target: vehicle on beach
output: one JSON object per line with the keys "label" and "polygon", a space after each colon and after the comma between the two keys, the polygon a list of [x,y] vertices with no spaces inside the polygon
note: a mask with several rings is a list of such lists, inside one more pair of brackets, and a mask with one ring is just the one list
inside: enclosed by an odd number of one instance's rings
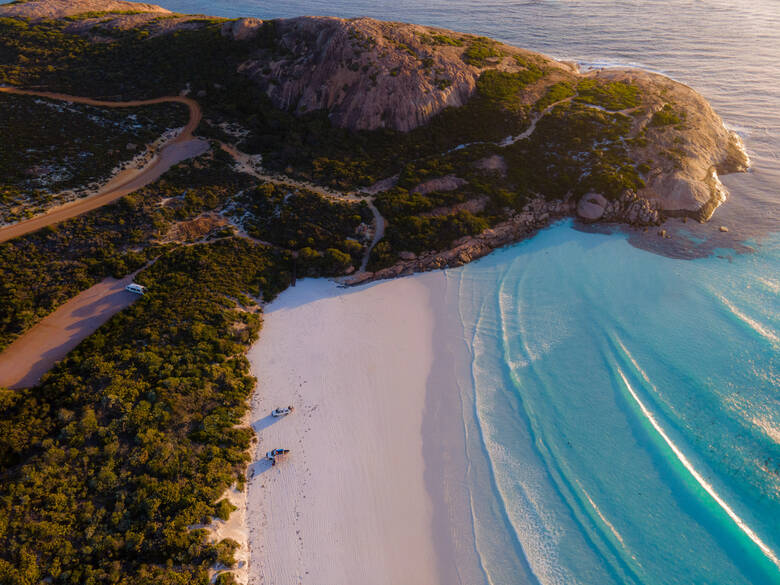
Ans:
{"label": "vehicle on beach", "polygon": [[275,466],[277,457],[289,453],[289,449],[278,448],[270,451],[266,453],[266,458],[271,461],[272,466]]}
{"label": "vehicle on beach", "polygon": [[135,283],[130,283],[124,289],[130,292],[141,295],[144,295],[146,291],[146,287]]}
{"label": "vehicle on beach", "polygon": [[289,414],[295,409],[292,405],[287,407],[277,408],[272,411],[271,414],[272,417],[281,417],[285,416]]}

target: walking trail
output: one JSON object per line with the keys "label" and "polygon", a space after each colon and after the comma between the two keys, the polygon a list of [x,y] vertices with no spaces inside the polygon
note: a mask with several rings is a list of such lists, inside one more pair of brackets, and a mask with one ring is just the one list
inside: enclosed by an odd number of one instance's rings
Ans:
{"label": "walking trail", "polygon": [[365,251],[358,274],[364,272],[374,246],[383,238],[385,229],[385,220],[374,204],[374,197],[369,190],[353,192],[341,192],[332,190],[307,182],[298,181],[290,178],[265,173],[249,155],[240,151],[232,145],[221,143],[221,148],[231,156],[236,162],[238,170],[263,181],[269,182],[284,186],[309,190],[326,198],[353,203],[365,202],[371,211],[374,218],[375,229],[372,241]]}

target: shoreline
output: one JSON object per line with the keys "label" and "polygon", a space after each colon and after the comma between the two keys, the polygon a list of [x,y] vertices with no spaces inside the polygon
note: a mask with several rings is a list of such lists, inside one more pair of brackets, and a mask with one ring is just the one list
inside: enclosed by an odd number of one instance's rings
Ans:
{"label": "shoreline", "polygon": [[463,320],[461,303],[463,269],[436,272],[443,278],[426,280],[433,297],[442,301],[432,305],[434,317],[434,365],[427,390],[425,423],[423,427],[426,485],[434,504],[434,533],[443,585],[457,584],[466,585],[501,583],[540,584],[509,520],[486,445],[478,413],[480,402],[474,383],[475,349],[470,342],[473,332]]}
{"label": "shoreline", "polygon": [[[261,338],[247,354],[258,382],[252,400],[251,424],[259,439],[248,472],[246,515],[249,533],[249,584],[356,585],[360,584],[485,585],[495,582],[538,583],[508,520],[483,442],[472,381],[473,354],[457,306],[459,280],[456,272],[439,271],[347,289],[322,279],[305,279],[268,306]],[[263,455],[273,448],[289,448],[292,452],[271,466]],[[271,409],[290,404],[296,407],[292,415],[281,419],[271,418]]]}
{"label": "shoreline", "polygon": [[430,304],[434,319],[433,342],[433,364],[427,383],[423,426],[422,430],[425,485],[433,504],[432,529],[441,585],[476,585],[489,583],[477,546],[473,513],[473,493],[468,479],[470,469],[474,463],[468,452],[467,400],[460,385],[464,372],[471,367],[472,357],[463,336],[462,323],[452,318],[449,290],[450,280],[447,270],[435,272],[437,276],[422,279],[433,298],[443,301]]}

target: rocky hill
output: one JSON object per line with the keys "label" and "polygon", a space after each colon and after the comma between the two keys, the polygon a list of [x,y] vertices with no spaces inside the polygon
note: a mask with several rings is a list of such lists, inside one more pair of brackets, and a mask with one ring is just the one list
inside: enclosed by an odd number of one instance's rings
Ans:
{"label": "rocky hill", "polygon": [[[277,107],[300,115],[317,110],[326,110],[334,124],[354,130],[372,130],[383,127],[406,132],[425,124],[446,107],[461,107],[474,96],[480,74],[489,69],[514,74],[528,71],[529,62],[545,70],[545,76],[526,85],[517,93],[516,106],[531,107],[552,86],[563,81],[573,85],[585,79],[636,86],[641,97],[635,107],[606,109],[626,110],[633,118],[630,150],[631,158],[639,165],[647,165],[645,185],[636,192],[664,212],[708,219],[726,195],[717,175],[746,170],[748,162],[738,137],[728,130],[704,98],[690,88],[666,77],[638,70],[604,70],[580,74],[570,64],[557,62],[547,57],[471,35],[416,25],[382,22],[366,18],[348,19],[304,17],[274,21],[275,46],[254,55],[238,68],[262,88]],[[223,33],[239,40],[251,39],[262,31],[262,22],[256,19],[242,19],[225,24]],[[604,207],[598,205],[581,214],[584,219],[599,220]]]}
{"label": "rocky hill", "polygon": [[[446,107],[461,107],[473,96],[480,73],[487,68],[510,72],[525,71],[524,64],[529,58],[550,68],[550,81],[556,69],[570,74],[570,67],[533,53],[470,35],[434,28],[362,18],[349,20],[323,17],[303,17],[274,21],[275,45],[242,64],[240,69],[264,89],[277,107],[301,114],[326,108],[335,124],[355,130],[370,130],[381,128],[408,131],[425,123]],[[226,25],[226,33],[235,35],[235,24]],[[243,37],[247,37],[246,27],[240,27]],[[256,21],[255,32],[260,30]]]}
{"label": "rocky hill", "polygon": [[6,5],[0,6],[0,16],[22,18],[34,23],[50,20],[59,20],[68,22],[65,31],[86,36],[95,42],[110,42],[112,37],[105,34],[144,28],[154,35],[168,33],[186,29],[193,30],[203,26],[202,18],[185,15],[178,15],[157,5],[117,0],[23,0]]}
{"label": "rocky hill", "polygon": [[[0,7],[0,16],[27,20],[60,19],[65,33],[87,39],[99,47],[120,45],[117,55],[137,55],[151,39],[159,41],[151,55],[162,48],[198,63],[174,71],[178,92],[190,88],[203,99],[209,121],[245,125],[248,144],[276,169],[342,188],[352,188],[399,174],[400,182],[383,182],[391,231],[413,218],[419,224],[438,224],[446,217],[468,217],[468,232],[509,220],[533,199],[561,200],[585,221],[622,221],[648,224],[676,214],[706,220],[726,196],[717,175],[747,169],[748,161],[738,137],[727,129],[705,99],[689,87],[659,75],[637,70],[580,71],[573,65],[482,37],[430,27],[373,20],[306,17],[266,21],[250,18],[231,20],[173,14],[157,6],[112,0],[29,0]],[[122,56],[110,78],[122,84],[105,91],[114,95],[142,82],[160,66],[134,63]],[[456,188],[420,188],[421,183],[445,178]],[[173,30],[183,33],[166,45],[161,38]],[[248,80],[262,101],[239,85]],[[447,238],[427,239],[433,250]],[[392,250],[401,253],[401,235]],[[460,222],[452,234],[463,236]],[[320,125],[324,115],[331,127]]]}
{"label": "rocky hill", "polygon": [[33,0],[27,1],[23,0],[0,6],[0,15],[8,17],[19,17],[35,22],[47,19],[59,19],[78,16],[93,13],[118,14],[125,13],[171,15],[170,11],[157,5],[119,0]]}

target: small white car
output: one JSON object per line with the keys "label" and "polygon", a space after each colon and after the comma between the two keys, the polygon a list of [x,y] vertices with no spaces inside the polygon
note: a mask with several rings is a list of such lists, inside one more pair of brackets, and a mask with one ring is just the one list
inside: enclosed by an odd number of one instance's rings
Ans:
{"label": "small white car", "polygon": [[135,283],[130,283],[124,289],[130,292],[141,295],[144,295],[146,291],[146,287]]}
{"label": "small white car", "polygon": [[281,417],[285,416],[289,414],[294,410],[293,406],[284,407],[275,409],[271,412],[271,417]]}

